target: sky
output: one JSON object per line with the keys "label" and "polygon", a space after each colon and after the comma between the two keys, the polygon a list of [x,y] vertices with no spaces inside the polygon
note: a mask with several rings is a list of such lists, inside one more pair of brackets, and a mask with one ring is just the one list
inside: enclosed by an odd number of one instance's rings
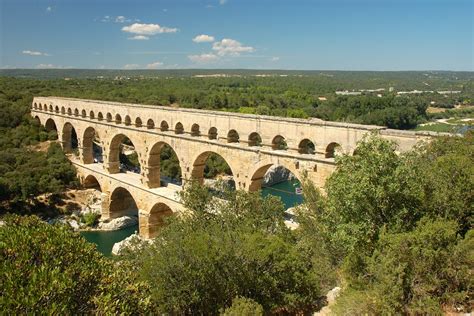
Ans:
{"label": "sky", "polygon": [[474,0],[81,0],[0,0],[0,68],[77,68],[100,69],[162,69],[217,68],[323,70],[447,70],[474,71]]}

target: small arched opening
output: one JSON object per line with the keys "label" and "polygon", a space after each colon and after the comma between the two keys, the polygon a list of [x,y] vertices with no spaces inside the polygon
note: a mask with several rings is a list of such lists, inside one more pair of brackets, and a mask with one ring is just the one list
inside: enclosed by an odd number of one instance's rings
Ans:
{"label": "small arched opening", "polygon": [[160,130],[163,132],[165,132],[169,130],[169,126],[167,122],[166,121],[162,121],[160,125]]}
{"label": "small arched opening", "polygon": [[179,160],[176,153],[170,145],[164,142],[159,142],[154,144],[150,151],[148,161],[148,165],[146,177],[147,186],[150,188],[154,188],[162,186],[166,186],[170,183],[178,185],[182,185],[182,174]]}
{"label": "small arched opening", "polygon": [[272,149],[275,150],[287,150],[288,148],[288,146],[284,137],[280,135],[278,135],[274,137],[272,141]]}
{"label": "small arched opening", "polygon": [[184,132],[184,128],[182,124],[183,123],[178,122],[175,126],[175,134],[183,134]]}
{"label": "small arched opening", "polygon": [[334,158],[339,155],[342,154],[342,148],[339,144],[335,142],[331,142],[326,148],[325,153],[325,158]]}
{"label": "small arched opening", "polygon": [[200,136],[200,128],[198,124],[193,124],[191,128],[191,136],[195,136],[194,137]]}
{"label": "small arched opening", "polygon": [[148,119],[147,124],[147,129],[153,129],[155,128],[155,124],[153,120],[152,119]]}
{"label": "small arched opening", "polygon": [[103,116],[102,112],[99,112],[98,115],[98,120],[101,121],[103,120]]}
{"label": "small arched opening", "polygon": [[66,114],[66,112],[65,107],[61,107],[61,114]]}
{"label": "small arched opening", "polygon": [[95,115],[93,111],[90,111],[89,116],[90,119],[94,119],[95,117]]}
{"label": "small arched opening", "polygon": [[96,163],[103,163],[103,151],[100,140],[99,136],[96,131],[93,127],[88,127],[85,131],[83,137],[83,155],[82,159],[85,164]]}
{"label": "small arched opening", "polygon": [[84,119],[85,118],[87,117],[87,113],[86,110],[82,110],[81,115]]}
{"label": "small arched opening", "polygon": [[138,116],[135,121],[135,126],[139,128],[142,127],[142,121]]}
{"label": "small arched opening", "polygon": [[129,115],[126,115],[124,121],[124,122],[126,126],[130,126],[131,124],[131,119]]}
{"label": "small arched opening", "polygon": [[69,108],[68,107],[67,112],[68,115],[72,115],[72,110],[73,109]]}
{"label": "small arched opening", "polygon": [[227,135],[227,143],[238,143],[239,141],[239,135],[237,131],[233,129],[229,131]]}
{"label": "small arched opening", "polygon": [[112,114],[111,113],[107,113],[106,116],[106,121],[108,122],[112,122]]}
{"label": "small arched opening", "polygon": [[122,123],[122,119],[120,115],[118,114],[116,114],[115,117],[115,124],[120,124]]}
{"label": "small arched opening", "polygon": [[255,132],[254,132],[250,134],[248,140],[248,145],[251,146],[262,146],[262,140],[259,134]]}
{"label": "small arched opening", "polygon": [[49,111],[52,112],[53,112],[53,106],[51,103],[49,106]]}
{"label": "small arched opening", "polygon": [[299,144],[298,148],[298,152],[301,154],[315,154],[315,146],[313,142],[308,139],[303,139]]}
{"label": "small arched opening", "polygon": [[75,129],[71,123],[68,122],[64,124],[64,125],[62,133],[62,139],[63,149],[65,153],[72,153],[77,156],[79,154],[78,149],[78,141],[77,134]]}
{"label": "small arched opening", "polygon": [[208,132],[208,138],[212,140],[216,140],[218,136],[218,132],[216,127],[211,127]]}
{"label": "small arched opening", "polygon": [[76,108],[74,111],[74,116],[77,116],[75,117],[79,116],[79,110]]}
{"label": "small arched opening", "polygon": [[55,107],[55,112],[58,113],[60,112],[60,110],[58,106]]}
{"label": "small arched opening", "polygon": [[33,104],[33,108],[35,109],[38,109],[38,106],[36,102]]}

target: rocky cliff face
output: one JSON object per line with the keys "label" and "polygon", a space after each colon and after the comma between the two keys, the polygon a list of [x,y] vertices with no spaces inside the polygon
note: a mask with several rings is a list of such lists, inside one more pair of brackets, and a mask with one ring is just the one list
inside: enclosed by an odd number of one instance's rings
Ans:
{"label": "rocky cliff face", "polygon": [[282,166],[278,166],[272,165],[268,170],[264,177],[263,184],[263,186],[269,186],[288,180],[293,180],[295,177],[289,170]]}

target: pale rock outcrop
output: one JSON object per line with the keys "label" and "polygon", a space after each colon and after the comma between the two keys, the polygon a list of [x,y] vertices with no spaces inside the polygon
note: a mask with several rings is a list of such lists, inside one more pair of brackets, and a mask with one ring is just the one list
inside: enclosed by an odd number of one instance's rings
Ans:
{"label": "pale rock outcrop", "polygon": [[119,255],[124,249],[129,248],[131,249],[129,250],[134,250],[138,247],[139,247],[145,243],[149,243],[152,241],[148,239],[144,239],[141,237],[136,233],[131,235],[123,240],[119,242],[115,243],[112,249],[112,254],[115,255]]}
{"label": "pale rock outcrop", "polygon": [[122,216],[124,217],[120,217],[99,223],[98,228],[100,230],[104,230],[108,231],[119,230],[128,227],[133,226],[138,224],[138,218],[134,216]]}
{"label": "pale rock outcrop", "polygon": [[263,182],[263,186],[269,186],[288,180],[293,180],[294,176],[289,170],[282,166],[280,166],[272,165],[267,171],[264,177]]}

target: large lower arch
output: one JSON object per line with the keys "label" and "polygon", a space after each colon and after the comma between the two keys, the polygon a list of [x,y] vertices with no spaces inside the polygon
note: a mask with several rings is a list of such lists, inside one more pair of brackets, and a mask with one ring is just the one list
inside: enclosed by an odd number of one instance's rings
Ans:
{"label": "large lower arch", "polygon": [[102,147],[98,144],[100,144],[100,138],[96,131],[93,127],[88,127],[84,132],[82,144],[82,160],[84,164],[88,164],[96,162],[102,162]]}
{"label": "large lower arch", "polygon": [[128,190],[122,187],[117,187],[112,193],[110,197],[110,202],[108,212],[109,210],[109,218],[115,218],[125,216],[134,216],[138,217],[138,207],[136,201]]}
{"label": "large lower arch", "polygon": [[62,132],[62,140],[63,148],[64,152],[68,153],[72,152],[78,148],[78,140],[76,131],[72,124],[68,122],[67,121],[64,125]]}
{"label": "large lower arch", "polygon": [[82,184],[84,188],[89,189],[95,189],[101,192],[102,192],[101,186],[98,180],[94,175],[90,174],[84,178],[84,179]]}
{"label": "large lower arch", "polygon": [[222,172],[228,175],[233,177],[235,175],[234,171],[229,163],[227,159],[226,159],[221,155],[212,151],[207,151],[198,155],[194,160],[192,170],[191,177],[199,183],[204,184],[205,173],[210,173],[209,167],[206,163],[209,158],[214,158],[222,159],[227,165],[229,171]]}
{"label": "large lower arch", "polygon": [[146,238],[152,238],[156,237],[159,233],[160,229],[166,224],[165,219],[167,217],[173,215],[173,212],[169,206],[164,203],[159,202],[154,205],[151,210],[149,214],[147,222],[140,219],[140,235]]}
{"label": "large lower arch", "polygon": [[[182,174],[180,164],[175,151],[170,145],[164,142],[158,142],[151,148],[147,162],[147,166],[145,174],[145,180],[147,187],[152,188],[160,187],[163,176],[166,176],[165,182],[173,182],[174,179],[177,185],[181,183],[181,176]],[[161,162],[164,158],[166,161]]]}
{"label": "large lower arch", "polygon": [[264,161],[251,172],[251,178],[248,190],[252,192],[255,191],[261,190],[264,183],[265,176],[268,170],[273,166],[279,167],[283,167],[289,171],[292,174],[301,182],[301,179],[298,178],[299,174],[294,166],[288,164],[282,163],[274,163],[270,161]]}
{"label": "large lower arch", "polygon": [[[129,138],[123,134],[117,134],[111,139],[110,144],[109,151],[107,157],[108,158],[107,165],[108,172],[112,174],[117,173],[121,171],[126,171],[128,170],[123,170],[121,162],[122,144],[134,149],[136,144]],[[125,143],[130,142],[130,145]],[[137,164],[138,162],[138,156],[137,158]],[[137,166],[138,168],[141,166]]]}
{"label": "large lower arch", "polygon": [[48,118],[45,123],[45,128],[48,133],[48,138],[56,140],[58,136],[58,130],[54,120],[52,118]]}

